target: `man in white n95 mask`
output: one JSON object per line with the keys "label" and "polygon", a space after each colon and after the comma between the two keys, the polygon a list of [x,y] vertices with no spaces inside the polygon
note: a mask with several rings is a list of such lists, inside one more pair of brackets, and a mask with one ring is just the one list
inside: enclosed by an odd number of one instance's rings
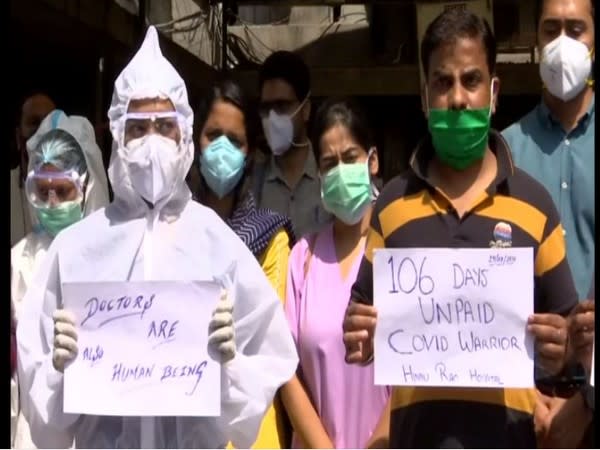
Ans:
{"label": "man in white n95 mask", "polygon": [[[100,149],[96,143],[92,125],[86,118],[77,116],[68,117],[65,113],[59,110],[53,110],[41,123],[37,131],[27,142],[26,146],[28,154],[28,174],[25,181],[26,198],[36,214],[38,223],[35,228],[14,246],[11,251],[11,297],[17,323],[21,312],[23,298],[54,237],[62,230],[78,221],[83,217],[108,204],[108,186]],[[18,382],[16,374],[11,381],[11,399],[13,426],[11,430],[11,442],[14,448],[33,448],[29,432],[29,428],[20,409]]]}
{"label": "man in white n95 mask", "polygon": [[[278,299],[253,256],[239,239],[213,211],[192,201],[184,178],[193,161],[192,114],[183,80],[161,53],[156,30],[150,27],[141,48],[116,80],[112,103],[108,113],[114,142],[109,171],[115,198],[108,207],[92,215],[58,235],[49,250],[34,287],[28,291],[17,336],[21,382],[30,396],[27,414],[34,442],[43,447],[112,448],[219,448],[231,440],[237,448],[249,447],[254,441],[262,418],[278,388],[292,376],[297,366],[297,354]],[[64,414],[62,404],[64,366],[77,355],[77,332],[71,311],[63,310],[60,285],[66,282],[137,281],[157,280],[182,281],[224,279],[228,290],[223,293],[209,325],[209,356],[221,362],[221,417],[129,417]],[[235,262],[237,271],[233,278],[226,274]]]}
{"label": "man in white n95 mask", "polygon": [[537,40],[540,51],[540,74],[544,87],[540,103],[529,113],[502,132],[512,151],[515,164],[544,185],[550,194],[560,214],[567,251],[568,261],[580,300],[584,300],[593,279],[595,256],[595,163],[595,93],[593,85],[594,44],[595,40],[594,0],[536,0],[538,29]]}

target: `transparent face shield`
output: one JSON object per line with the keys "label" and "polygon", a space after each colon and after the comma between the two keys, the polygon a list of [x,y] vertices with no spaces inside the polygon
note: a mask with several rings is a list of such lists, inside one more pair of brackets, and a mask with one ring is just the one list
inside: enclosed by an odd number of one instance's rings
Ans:
{"label": "transparent face shield", "polygon": [[50,208],[58,206],[66,202],[83,202],[84,198],[84,190],[87,174],[79,175],[74,171],[60,172],[56,172],[40,170],[41,171],[31,171],[26,178],[25,189],[28,200],[35,208]]}

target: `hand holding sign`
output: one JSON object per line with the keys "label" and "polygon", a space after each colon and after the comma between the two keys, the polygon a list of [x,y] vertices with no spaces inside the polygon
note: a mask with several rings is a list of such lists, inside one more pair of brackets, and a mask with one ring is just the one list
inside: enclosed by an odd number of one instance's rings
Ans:
{"label": "hand holding sign", "polygon": [[528,318],[528,330],[535,338],[535,344],[537,356],[537,363],[549,374],[554,375],[560,372],[564,368],[567,340],[567,320],[558,314],[535,314]]}
{"label": "hand holding sign", "polygon": [[209,324],[209,336],[208,340],[209,354],[213,360],[225,363],[234,358],[236,349],[235,344],[235,336],[233,324],[233,304],[228,296],[227,291],[222,290],[219,301],[216,308],[213,312],[211,320]]}
{"label": "hand holding sign", "polygon": [[53,365],[56,371],[63,372],[66,364],[75,358],[78,352],[77,341],[77,332],[75,326],[75,317],[69,310],[57,309],[53,316],[54,324]]}
{"label": "hand holding sign", "polygon": [[587,373],[590,373],[590,363],[591,359],[595,333],[595,301],[591,300],[586,300],[579,303],[574,309],[569,318],[569,345],[574,360],[582,364],[586,369]]}
{"label": "hand holding sign", "polygon": [[346,349],[346,362],[350,364],[359,363],[366,363],[373,355],[373,342],[377,318],[377,311],[373,306],[351,301],[348,306],[345,315],[343,325],[343,339]]}

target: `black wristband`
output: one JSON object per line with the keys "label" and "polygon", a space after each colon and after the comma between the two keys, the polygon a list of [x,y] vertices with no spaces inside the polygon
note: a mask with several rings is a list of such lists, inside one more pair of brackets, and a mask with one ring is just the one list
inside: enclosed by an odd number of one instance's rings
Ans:
{"label": "black wristband", "polygon": [[578,364],[566,366],[561,373],[553,376],[544,376],[540,378],[536,378],[536,386],[544,395],[568,398],[577,393],[581,388],[587,384],[587,377],[583,366]]}

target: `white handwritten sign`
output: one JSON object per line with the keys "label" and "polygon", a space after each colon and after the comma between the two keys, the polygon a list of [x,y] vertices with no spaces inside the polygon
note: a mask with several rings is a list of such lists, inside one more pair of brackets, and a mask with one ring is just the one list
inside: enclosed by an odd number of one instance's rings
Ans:
{"label": "white handwritten sign", "polygon": [[220,416],[220,365],[209,358],[207,349],[208,324],[219,295],[220,287],[210,282],[154,282],[66,283],[62,286],[64,306],[75,314],[78,334],[78,356],[65,370],[64,389],[64,411],[68,413],[125,416]]}
{"label": "white handwritten sign", "polygon": [[530,388],[534,385],[533,339],[526,331],[527,318],[533,311],[533,252],[530,248],[481,249],[382,249],[376,250],[374,258],[374,301],[379,314],[375,338],[375,384],[380,385],[421,386]]}

